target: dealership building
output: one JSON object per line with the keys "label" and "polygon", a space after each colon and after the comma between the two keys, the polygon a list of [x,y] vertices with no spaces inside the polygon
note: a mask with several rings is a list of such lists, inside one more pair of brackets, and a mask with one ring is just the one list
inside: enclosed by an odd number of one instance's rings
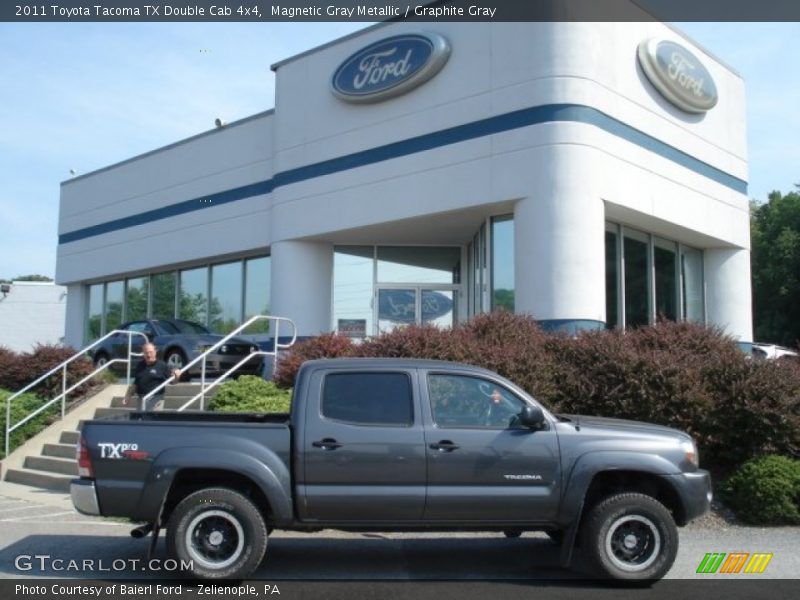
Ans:
{"label": "dealership building", "polygon": [[741,341],[752,341],[745,105],[742,77],[677,30],[663,23],[424,23],[383,23],[275,64],[275,108],[62,183],[56,280],[67,288],[66,342],[79,347],[126,321],[148,317],[183,317],[226,332],[249,316],[266,312],[294,319],[302,336],[331,331],[362,338],[411,322],[450,326],[478,313],[503,308],[532,315],[546,328],[570,331],[607,327],[634,327],[664,318],[716,324]]}

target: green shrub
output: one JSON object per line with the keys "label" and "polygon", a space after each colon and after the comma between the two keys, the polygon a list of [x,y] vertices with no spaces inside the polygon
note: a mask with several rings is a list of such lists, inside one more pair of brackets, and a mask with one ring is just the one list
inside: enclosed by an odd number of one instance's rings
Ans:
{"label": "green shrub", "polygon": [[[60,403],[56,403],[11,433],[10,440],[10,450],[12,451],[26,440],[36,435],[60,416]],[[32,394],[23,394],[13,400],[11,404],[11,425],[13,426],[40,407],[46,402]],[[0,457],[4,457],[5,445],[6,417],[6,399],[13,394],[6,390],[0,389]]]}
{"label": "green shrub", "polygon": [[275,383],[266,381],[260,377],[249,375],[245,375],[237,379],[222,384],[210,403],[208,410],[222,412],[288,413],[290,409],[291,391],[278,388]]}
{"label": "green shrub", "polygon": [[749,523],[766,525],[779,524],[800,524],[800,460],[776,455],[767,455],[749,461],[740,467],[730,479],[721,487],[720,496],[737,514],[741,519]]}

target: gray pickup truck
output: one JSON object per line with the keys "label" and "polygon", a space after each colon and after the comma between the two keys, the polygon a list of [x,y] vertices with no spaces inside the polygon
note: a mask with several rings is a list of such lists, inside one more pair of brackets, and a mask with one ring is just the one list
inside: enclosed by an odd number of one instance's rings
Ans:
{"label": "gray pickup truck", "polygon": [[272,529],[312,531],[328,528],[353,531],[463,530],[496,531],[514,537],[525,531],[545,531],[561,548],[561,564],[570,565],[573,547],[578,544],[589,568],[600,576],[624,580],[660,579],[672,565],[678,549],[677,527],[707,512],[711,498],[710,475],[698,467],[697,447],[686,433],[664,427],[629,421],[551,414],[521,389],[495,373],[468,365],[408,359],[336,359],[306,362],[299,371],[290,414],[221,414],[197,412],[140,412],[125,420],[97,420],[84,423],[78,449],[80,478],[72,481],[71,494],[75,507],[84,514],[124,517],[144,524],[131,532],[139,537],[153,531],[152,550],[160,528],[166,528],[168,551],[177,560],[191,561],[193,574],[202,578],[242,578],[259,567]]}

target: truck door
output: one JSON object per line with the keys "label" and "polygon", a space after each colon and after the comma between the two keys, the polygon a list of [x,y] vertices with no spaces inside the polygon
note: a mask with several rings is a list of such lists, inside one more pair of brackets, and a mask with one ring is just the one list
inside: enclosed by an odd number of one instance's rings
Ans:
{"label": "truck door", "polygon": [[469,521],[533,523],[552,520],[556,514],[559,499],[560,465],[557,436],[553,428],[535,431],[519,426],[518,416],[526,402],[521,397],[497,382],[477,376],[452,372],[429,372],[422,384],[426,417],[426,448],[428,459],[428,491],[424,519],[430,521]]}
{"label": "truck door", "polygon": [[311,378],[306,405],[305,426],[299,443],[302,451],[301,493],[303,500],[297,508],[302,520],[362,522],[421,520],[424,506],[426,481],[426,461],[423,430],[419,399],[415,393],[417,375],[415,370],[370,369],[346,371],[317,371]]}

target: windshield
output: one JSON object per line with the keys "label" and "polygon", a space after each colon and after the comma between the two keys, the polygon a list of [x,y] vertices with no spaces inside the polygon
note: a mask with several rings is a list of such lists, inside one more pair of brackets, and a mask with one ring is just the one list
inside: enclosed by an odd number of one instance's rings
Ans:
{"label": "windshield", "polygon": [[207,328],[197,323],[188,321],[178,320],[164,321],[166,320],[158,320],[156,322],[166,335],[186,334],[195,335],[200,335],[212,333]]}

